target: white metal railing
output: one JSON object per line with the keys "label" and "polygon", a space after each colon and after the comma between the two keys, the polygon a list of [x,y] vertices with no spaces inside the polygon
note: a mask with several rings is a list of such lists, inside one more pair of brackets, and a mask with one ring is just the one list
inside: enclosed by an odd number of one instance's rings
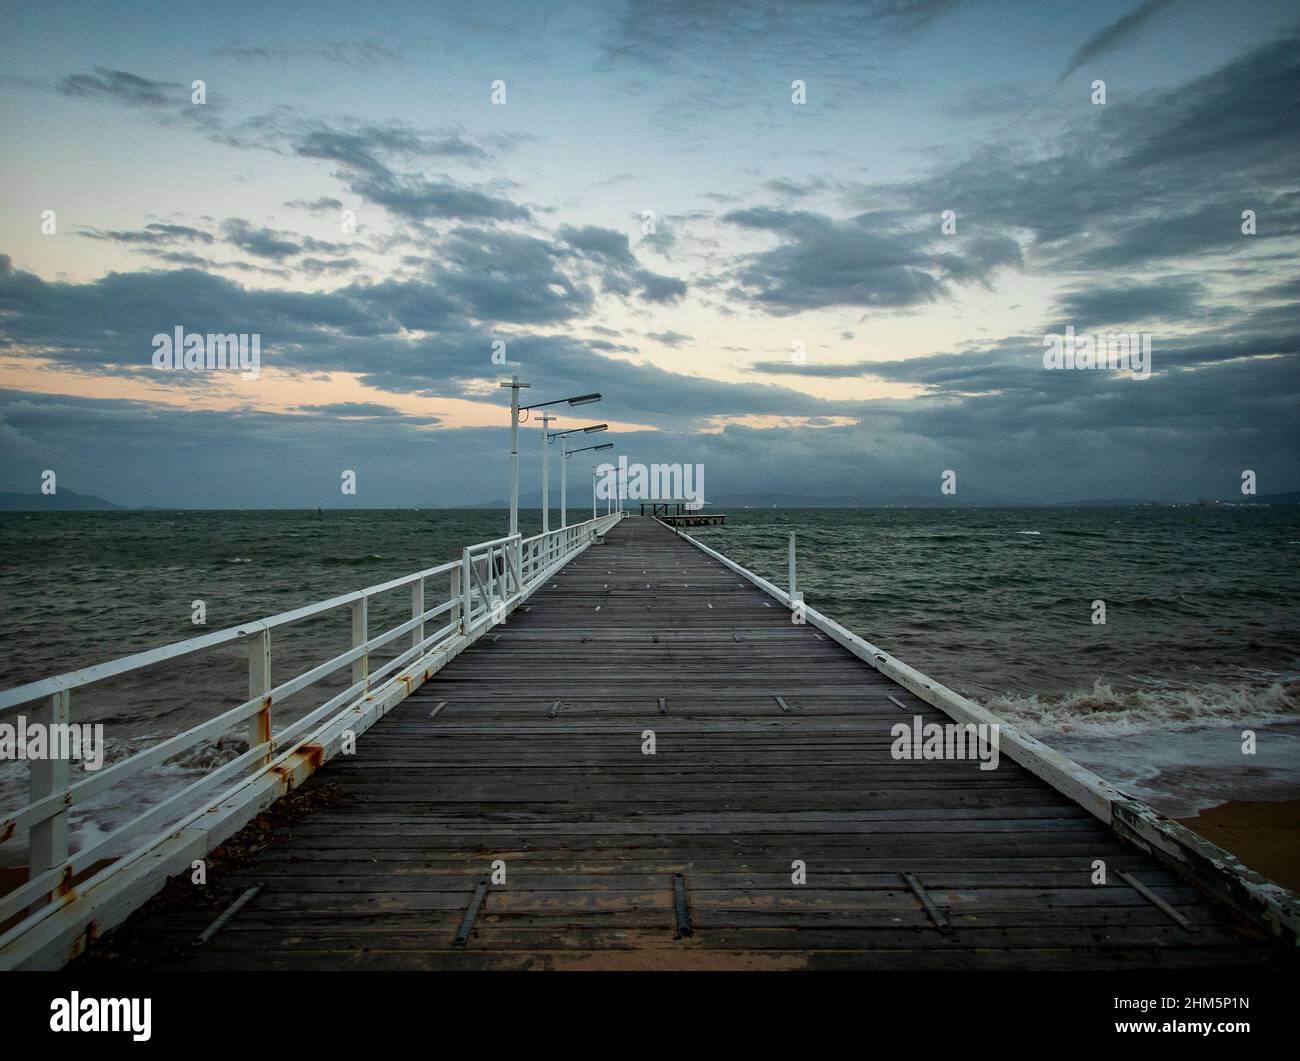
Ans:
{"label": "white metal railing", "polygon": [[[105,680],[200,654],[236,642],[248,643],[248,699],[238,706],[73,782],[69,759],[32,759],[28,805],[0,823],[0,843],[13,839],[24,828],[29,830],[28,882],[0,897],[0,924],[29,908],[35,912],[65,892],[74,878],[142,834],[164,835],[186,809],[269,767],[275,757],[406,667],[454,639],[472,640],[487,626],[498,624],[521,599],[622,517],[616,513],[525,539],[518,534],[464,548],[461,559],[283,613],[0,692],[0,721],[35,701],[28,724],[60,725],[71,722],[71,694]],[[250,748],[77,852],[69,853],[68,827],[71,810],[119,783],[246,722]],[[272,677],[272,631],[341,610],[351,611],[351,647],[276,685]],[[272,726],[272,707],[345,668],[350,668],[350,684],[276,733]],[[378,634],[369,630],[369,601],[400,590],[410,590],[410,618]],[[378,649],[409,635],[410,647],[371,670],[371,657]],[[426,599],[432,589],[441,600],[431,607]]]}

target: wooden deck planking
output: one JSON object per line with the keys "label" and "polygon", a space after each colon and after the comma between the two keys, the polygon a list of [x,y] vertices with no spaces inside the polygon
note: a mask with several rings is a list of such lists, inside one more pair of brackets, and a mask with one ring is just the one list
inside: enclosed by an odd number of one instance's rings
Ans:
{"label": "wooden deck planking", "polygon": [[[214,917],[210,908],[174,906],[137,916],[123,931],[135,959],[152,965],[203,968],[1168,968],[1254,964],[1274,959],[1277,950],[1240,934],[1227,914],[1009,758],[989,772],[970,762],[898,762],[889,755],[895,721],[948,719],[837,645],[800,625],[766,595],[654,521],[630,518],[557,575],[501,627],[469,649],[365,735],[355,755],[333,760],[309,784],[329,784],[352,799],[312,812],[251,862],[215,884],[234,893],[258,882],[263,890],[202,949],[177,952]],[[506,861],[507,883],[491,887],[466,948],[451,947],[476,882],[489,876],[494,858]],[[1197,926],[1189,933],[1117,877],[1129,872]],[[675,939],[673,873],[684,873],[693,935]],[[952,932],[941,932],[902,878],[914,873]],[[1110,884],[1090,884],[1093,860],[1106,860]],[[807,863],[807,884],[790,882],[795,858]],[[640,751],[645,729],[655,730],[657,754]]]}

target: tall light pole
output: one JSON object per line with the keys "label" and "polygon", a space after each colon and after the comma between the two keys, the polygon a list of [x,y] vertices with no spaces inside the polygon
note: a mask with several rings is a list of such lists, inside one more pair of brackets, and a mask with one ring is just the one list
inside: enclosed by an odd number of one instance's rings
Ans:
{"label": "tall light pole", "polygon": [[500,382],[500,388],[511,387],[511,447],[510,470],[510,515],[509,534],[513,536],[518,532],[518,435],[520,404],[519,399],[520,389],[530,387],[529,383],[521,383],[516,374],[510,382]]}
{"label": "tall light pole", "polygon": [[542,534],[549,532],[549,469],[548,465],[549,439],[547,431],[549,423],[554,417],[547,411],[542,412],[542,446],[541,479],[542,483],[541,496],[542,518]]}
{"label": "tall light pole", "polygon": [[[587,434],[607,431],[608,425],[604,423],[577,428],[573,428],[544,434],[545,446],[557,439],[562,441],[561,528],[567,527],[567,458],[570,453],[599,448],[612,448],[612,445],[587,447],[571,451],[567,449],[567,436],[580,433]],[[544,427],[547,420],[544,413]],[[544,451],[544,470],[546,468]]]}
{"label": "tall light pole", "polygon": [[519,390],[531,386],[527,383],[521,383],[515,375],[510,382],[501,382],[499,386],[512,388],[511,416],[511,464],[510,487],[510,535],[518,534],[518,429],[520,412],[564,403],[575,406],[599,402],[603,396],[599,393],[591,393],[553,401],[521,406],[519,402]]}
{"label": "tall light pole", "polygon": [[597,466],[592,465],[592,500],[593,520],[597,519]]}
{"label": "tall light pole", "polygon": [[562,529],[567,526],[567,477],[565,473],[568,458],[577,453],[588,451],[603,450],[613,448],[613,443],[607,443],[571,450],[567,450],[567,441],[562,443],[563,448],[562,467],[562,485],[561,503]]}

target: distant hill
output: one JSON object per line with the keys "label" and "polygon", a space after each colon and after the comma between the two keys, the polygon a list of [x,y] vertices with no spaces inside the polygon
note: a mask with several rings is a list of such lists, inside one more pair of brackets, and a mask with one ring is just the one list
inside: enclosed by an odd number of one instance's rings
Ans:
{"label": "distant hill", "polygon": [[706,498],[709,506],[717,508],[727,507],[800,508],[838,507],[860,507],[864,502],[859,498],[843,496],[828,496],[824,497],[763,492],[761,493],[723,495]]}
{"label": "distant hill", "polygon": [[93,495],[80,494],[66,489],[59,489],[55,494],[45,495],[38,493],[31,494],[12,492],[0,492],[0,511],[95,511],[124,510],[126,507]]}
{"label": "distant hill", "polygon": [[1300,491],[1287,491],[1278,493],[1261,495],[1254,497],[1242,497],[1234,500],[1235,503],[1244,504],[1300,504]]}

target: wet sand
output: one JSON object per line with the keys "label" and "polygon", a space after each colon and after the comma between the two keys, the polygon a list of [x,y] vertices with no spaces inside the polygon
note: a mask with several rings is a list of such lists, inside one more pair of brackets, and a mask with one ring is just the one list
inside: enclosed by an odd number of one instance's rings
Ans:
{"label": "wet sand", "polygon": [[1293,890],[1300,891],[1300,799],[1295,800],[1262,802],[1234,801],[1203,811],[1195,817],[1180,819],[1180,822],[1236,856],[1249,867],[1272,880]]}

